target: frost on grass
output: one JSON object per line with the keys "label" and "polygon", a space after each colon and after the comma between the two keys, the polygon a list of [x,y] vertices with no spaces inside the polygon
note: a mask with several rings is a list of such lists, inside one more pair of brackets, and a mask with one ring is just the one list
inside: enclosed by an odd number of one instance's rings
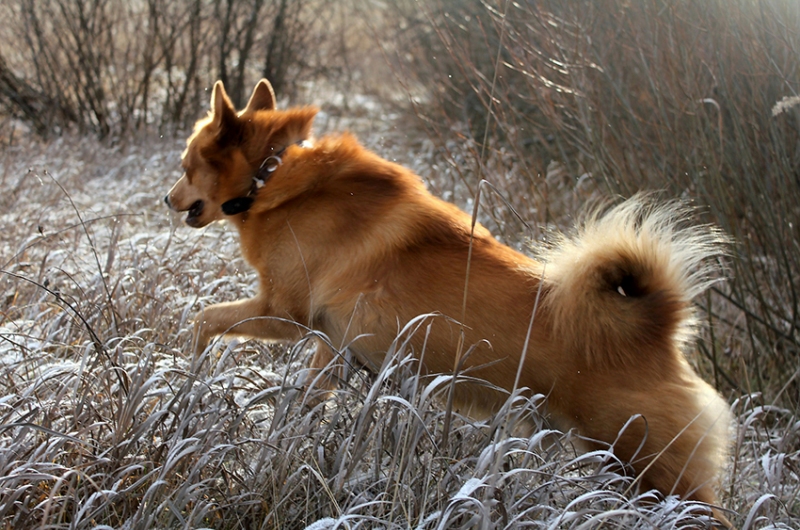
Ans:
{"label": "frost on grass", "polygon": [[[50,144],[8,148],[0,159],[3,188],[0,260],[0,521],[12,528],[420,528],[702,528],[711,524],[706,507],[641,491],[609,452],[577,453],[571,435],[548,430],[545,423],[532,438],[516,438],[502,415],[486,423],[474,423],[443,410],[440,404],[453,378],[420,379],[400,340],[381,375],[356,372],[327,403],[305,409],[294,384],[310,354],[304,342],[291,347],[222,340],[202,355],[191,356],[190,317],[207,304],[253,295],[257,278],[240,259],[235,234],[219,223],[201,231],[189,230],[161,204],[163,195],[178,175],[181,140],[109,148],[80,139],[64,138]],[[798,528],[800,424],[794,413],[769,406],[753,395],[734,404],[740,420],[736,447],[723,497],[740,528]],[[420,166],[434,191],[465,197],[456,174],[429,169],[452,167],[424,142],[411,150],[388,127],[384,132],[383,148]],[[508,419],[536,414],[543,401],[516,396],[509,404]],[[444,158],[461,156],[455,144]]]}

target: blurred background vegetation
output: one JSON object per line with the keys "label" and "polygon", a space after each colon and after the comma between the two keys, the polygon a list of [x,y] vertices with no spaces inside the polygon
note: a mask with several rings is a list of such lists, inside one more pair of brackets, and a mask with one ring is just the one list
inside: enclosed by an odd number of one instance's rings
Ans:
{"label": "blurred background vegetation", "polygon": [[[451,192],[472,197],[481,179],[489,179],[506,203],[491,195],[484,201],[490,225],[505,241],[544,237],[541,227],[525,232],[506,202],[534,227],[568,226],[582,203],[604,196],[628,196],[643,188],[696,204],[700,220],[718,225],[734,239],[726,264],[729,278],[700,301],[708,317],[698,368],[728,396],[761,391],[766,402],[800,409],[800,2],[781,0],[554,0],[525,1],[435,0],[328,1],[316,0],[7,0],[0,5],[0,139],[8,144],[23,130],[46,139],[69,133],[93,135],[108,143],[131,141],[139,132],[181,136],[207,108],[208,90],[216,79],[223,80],[234,102],[241,106],[257,78],[268,77],[285,103],[305,103],[321,97],[310,93],[322,86],[344,98],[345,113],[348,95],[367,94],[408,118],[407,128],[434,143],[437,161],[456,175]],[[448,184],[434,183],[437,192],[447,192]]]}

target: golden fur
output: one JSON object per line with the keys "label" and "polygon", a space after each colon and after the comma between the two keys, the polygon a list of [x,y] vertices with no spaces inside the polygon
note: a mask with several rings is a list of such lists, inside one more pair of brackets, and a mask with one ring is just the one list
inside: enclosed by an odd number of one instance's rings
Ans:
{"label": "golden fur", "polygon": [[[309,137],[316,108],[276,110],[271,85],[262,79],[245,109],[237,114],[219,82],[214,87],[210,117],[199,122],[183,156],[184,173],[166,199],[175,211],[188,211],[187,223],[196,228],[224,218],[239,230],[243,256],[259,272],[260,292],[255,298],[207,307],[197,323],[197,348],[204,349],[212,337],[225,333],[283,341],[299,340],[310,328],[325,334],[335,348],[348,347],[363,366],[378,368],[401,327],[419,315],[430,315],[430,333],[412,337],[411,346],[423,359],[426,374],[454,372],[457,352],[476,346],[462,364],[475,376],[506,389],[513,387],[533,310],[537,309],[518,386],[548,395],[548,411],[562,427],[576,428],[592,449],[611,443],[616,454],[635,469],[643,486],[713,504],[726,453],[731,416],[726,402],[692,370],[682,351],[692,333],[692,297],[704,289],[708,276],[706,259],[718,251],[719,236],[707,228],[681,228],[684,213],[673,205],[656,207],[640,197],[589,218],[573,238],[562,237],[538,262],[496,241],[486,229],[477,224],[472,234],[470,216],[430,194],[417,175],[366,150],[351,135],[324,138],[308,149],[294,144]],[[461,386],[454,399],[459,409],[475,416],[493,414],[506,397]],[[253,178],[264,159],[280,152],[280,163],[261,189],[252,188]],[[247,211],[225,216],[222,204],[248,194],[253,202]],[[312,360],[312,369],[323,370],[338,355],[321,344]]]}

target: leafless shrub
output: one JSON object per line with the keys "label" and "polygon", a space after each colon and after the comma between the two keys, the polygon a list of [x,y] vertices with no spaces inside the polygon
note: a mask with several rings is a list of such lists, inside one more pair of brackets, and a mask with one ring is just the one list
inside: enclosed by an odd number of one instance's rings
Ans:
{"label": "leafless shrub", "polygon": [[216,0],[208,3],[199,0],[122,2],[103,0],[13,0],[0,7],[0,16],[20,23],[5,30],[6,44],[0,51],[0,104],[9,112],[29,122],[39,134],[57,133],[71,127],[102,136],[118,136],[154,123],[163,131],[185,126],[204,110],[207,100],[206,89],[221,78],[238,104],[246,91],[261,75],[270,78],[277,89],[289,88],[310,74],[315,75],[337,63],[335,56],[306,52],[306,48],[324,49],[336,7],[322,0]]}

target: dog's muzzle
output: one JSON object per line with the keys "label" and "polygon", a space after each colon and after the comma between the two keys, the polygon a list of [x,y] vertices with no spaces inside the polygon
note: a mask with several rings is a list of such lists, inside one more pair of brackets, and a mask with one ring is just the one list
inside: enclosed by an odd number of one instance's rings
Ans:
{"label": "dog's muzzle", "polygon": [[198,218],[202,215],[204,208],[204,203],[201,199],[196,201],[188,208],[183,210],[179,210],[174,206],[170,200],[169,195],[164,197],[165,204],[173,211],[187,211],[187,216],[185,220],[186,224],[194,227],[198,225]]}

